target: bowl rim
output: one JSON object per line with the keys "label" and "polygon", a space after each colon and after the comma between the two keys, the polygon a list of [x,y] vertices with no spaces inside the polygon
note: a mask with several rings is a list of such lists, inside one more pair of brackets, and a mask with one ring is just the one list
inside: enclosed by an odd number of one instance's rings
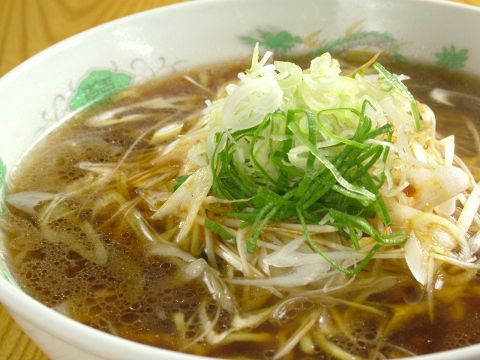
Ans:
{"label": "bowl rim", "polygon": [[[172,360],[207,360],[212,358],[175,351],[144,344],[113,335],[83,324],[64,315],[48,307],[26,293],[19,287],[15,286],[0,276],[0,300],[8,309],[13,311],[14,316],[19,316],[50,335],[75,347],[82,351],[100,356],[109,356],[109,349],[115,348],[115,353],[122,353],[122,359],[130,359],[135,356],[141,356],[145,359],[158,359],[165,356]],[[21,77],[23,72],[52,57],[74,46],[79,42],[95,34],[156,13],[173,13],[187,9],[209,8],[218,4],[238,3],[238,0],[212,0],[188,1],[171,4],[139,12],[113,20],[86,30],[62,40],[55,44],[39,52],[16,66],[0,78],[0,91],[9,86],[17,77]],[[466,356],[480,355],[480,343],[461,348],[417,356],[418,360],[436,360],[462,358]],[[425,3],[433,7],[453,8],[470,13],[476,13],[480,17],[480,7],[450,1],[430,0],[402,0],[413,5]],[[258,0],[242,0],[246,2],[254,3]],[[397,0],[383,0],[393,2]]]}

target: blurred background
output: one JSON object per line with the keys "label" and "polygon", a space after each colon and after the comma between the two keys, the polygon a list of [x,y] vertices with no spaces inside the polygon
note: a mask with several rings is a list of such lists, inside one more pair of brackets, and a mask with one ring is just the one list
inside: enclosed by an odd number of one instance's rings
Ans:
{"label": "blurred background", "polygon": [[174,3],[181,2],[178,0],[0,0],[0,77],[23,61],[49,46],[70,36],[100,24],[134,13]]}
{"label": "blurred background", "polygon": [[[138,12],[179,2],[179,0],[0,0],[0,77],[25,60],[51,45],[68,37],[87,29],[114,19]],[[46,356],[35,346],[8,315],[0,304],[0,360],[49,360]],[[480,0],[453,0],[453,1],[474,6],[480,6]]]}

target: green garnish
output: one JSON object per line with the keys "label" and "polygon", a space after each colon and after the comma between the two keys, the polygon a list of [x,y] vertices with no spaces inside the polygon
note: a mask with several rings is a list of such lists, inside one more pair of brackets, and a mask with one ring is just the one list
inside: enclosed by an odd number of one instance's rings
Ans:
{"label": "green garnish", "polygon": [[205,220],[204,226],[209,230],[215,233],[221,237],[224,240],[230,243],[235,243],[235,235],[230,232],[224,227],[218,223],[207,218]]}
{"label": "green garnish", "polygon": [[349,191],[363,196],[365,200],[375,200],[375,195],[370,192],[364,188],[356,186],[350,183],[345,179],[342,176],[335,166],[323,155],[320,152],[313,143],[309,142],[307,138],[303,135],[296,123],[289,124],[289,128],[299,141],[305,145],[309,150],[312,155],[320,161],[325,168],[329,170],[338,183],[345,189]]}
{"label": "green garnish", "polygon": [[[329,109],[328,113],[340,118],[346,116],[355,117],[357,124],[355,132],[350,138],[334,136],[322,121],[327,111],[316,113],[301,108],[268,114],[260,124],[252,128],[216,134],[216,147],[210,160],[213,177],[213,193],[231,200],[251,199],[247,201],[233,203],[234,212],[226,214],[241,219],[250,230],[246,241],[248,253],[256,252],[258,238],[269,221],[280,222],[287,220],[297,220],[303,227],[307,241],[311,248],[338,270],[351,275],[361,270],[381,247],[401,244],[406,238],[406,234],[382,235],[366,220],[378,215],[387,227],[392,223],[377,184],[367,172],[378,162],[382,162],[388,147],[370,144],[366,140],[389,136],[393,130],[389,124],[372,130],[372,121],[366,114],[366,103],[360,111],[350,108]],[[327,213],[332,219],[332,225],[348,235],[355,249],[361,249],[357,232],[368,234],[376,243],[354,269],[346,269],[325,254],[308,232],[308,224],[315,224]],[[289,155],[292,149],[305,146],[302,158],[305,164],[303,170],[290,161]],[[319,134],[336,143],[324,154],[316,145]],[[209,223],[210,229],[218,234],[222,230]],[[246,151],[250,157],[246,159],[238,154]]]}
{"label": "green garnish", "polygon": [[304,216],[299,210],[297,216],[304,230],[308,243],[314,251],[327,261],[333,268],[348,275],[354,275],[358,273],[368,264],[371,259],[381,247],[381,245],[377,243],[371,248],[365,257],[361,260],[359,264],[352,269],[348,269],[342,266],[335,261],[325,253],[314,239],[312,239],[306,225],[305,221]]}
{"label": "green garnish", "polygon": [[372,65],[379,74],[383,76],[385,80],[389,82],[394,89],[395,89],[407,99],[409,100],[410,104],[410,108],[413,118],[414,118],[415,128],[418,132],[420,129],[420,116],[418,107],[417,103],[415,99],[406,86],[399,80],[397,76],[389,72],[384,66],[377,62]]}
{"label": "green garnish", "polygon": [[[269,223],[295,222],[301,224],[308,244],[334,268],[351,276],[361,270],[382,247],[402,245],[407,236],[404,232],[392,233],[392,220],[380,190],[392,176],[392,157],[388,155],[392,147],[398,155],[395,130],[410,129],[413,123],[416,130],[420,130],[420,115],[416,100],[399,78],[374,60],[374,67],[380,76],[372,78],[359,73],[352,77],[342,76],[339,62],[326,53],[312,60],[308,69],[301,69],[298,65],[287,62],[267,63],[267,56],[259,60],[257,47],[253,55],[251,68],[239,75],[240,82],[228,87],[226,96],[211,103],[208,114],[211,132],[208,139],[208,157],[213,179],[211,191],[218,197],[232,200],[230,212],[224,214],[241,220],[240,228],[247,229],[246,248],[249,253],[256,253],[258,240]],[[309,233],[310,225],[317,225],[321,222],[336,227],[337,233],[350,243],[352,251],[362,252],[363,259],[356,264],[339,264],[327,254]],[[398,117],[395,108],[409,109],[408,116]]]}
{"label": "green garnish", "polygon": [[173,187],[173,191],[175,191],[188,179],[190,175],[181,175],[176,178]]}

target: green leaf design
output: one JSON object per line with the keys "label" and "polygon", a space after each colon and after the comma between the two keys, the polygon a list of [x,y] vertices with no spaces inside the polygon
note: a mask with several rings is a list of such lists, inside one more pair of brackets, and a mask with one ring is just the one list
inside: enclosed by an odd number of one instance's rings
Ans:
{"label": "green leaf design", "polygon": [[7,188],[6,190],[6,178],[7,170],[6,166],[2,160],[0,158],[0,215],[4,214],[5,209],[6,197]]}
{"label": "green leaf design", "polygon": [[257,30],[259,36],[257,37],[243,36],[239,38],[249,44],[254,45],[258,42],[261,46],[268,49],[282,52],[286,52],[291,50],[295,45],[302,43],[302,38],[299,36],[294,36],[289,32],[284,30],[275,33],[268,31]]}
{"label": "green leaf design", "polygon": [[382,50],[389,53],[398,60],[404,60],[403,55],[400,53],[398,40],[394,36],[387,32],[369,31],[361,31],[323,43],[318,49],[314,50],[312,55],[318,56],[326,52],[332,52],[339,53],[351,49],[373,49]]}
{"label": "green leaf design", "polygon": [[441,51],[434,54],[437,60],[436,64],[442,67],[450,69],[460,69],[464,67],[466,62],[468,58],[468,49],[461,49],[457,50],[455,46],[451,45],[450,47],[443,46]]}
{"label": "green leaf design", "polygon": [[90,106],[96,103],[103,102],[107,100],[120,91],[126,88],[130,85],[132,78],[130,75],[122,73],[118,73],[106,70],[94,70],[85,79],[81,81],[76,93],[70,103],[70,109],[75,110],[89,106]]}

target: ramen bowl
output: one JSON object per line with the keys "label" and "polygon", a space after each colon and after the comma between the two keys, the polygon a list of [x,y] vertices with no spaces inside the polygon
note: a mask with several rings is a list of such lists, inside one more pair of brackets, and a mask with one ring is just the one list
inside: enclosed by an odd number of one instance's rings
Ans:
{"label": "ramen bowl", "polygon": [[[409,0],[402,1],[368,0],[308,0],[218,1],[206,0],[166,7],[127,17],[89,30],[55,45],[25,62],[0,79],[1,130],[0,135],[0,190],[7,191],[8,178],[24,154],[47,133],[90,103],[101,100],[119,91],[148,80],[203,65],[248,58],[255,43],[278,54],[287,55],[355,50],[381,51],[397,58],[435,64],[454,71],[464,71],[480,75],[480,46],[475,35],[480,33],[480,9],[441,1]],[[9,271],[5,255],[0,252],[0,300],[23,329],[51,359],[125,360],[138,359],[196,359],[200,357],[147,346],[104,333],[79,323],[43,305],[22,291]],[[480,359],[480,344],[456,350],[421,356],[418,359]]]}

